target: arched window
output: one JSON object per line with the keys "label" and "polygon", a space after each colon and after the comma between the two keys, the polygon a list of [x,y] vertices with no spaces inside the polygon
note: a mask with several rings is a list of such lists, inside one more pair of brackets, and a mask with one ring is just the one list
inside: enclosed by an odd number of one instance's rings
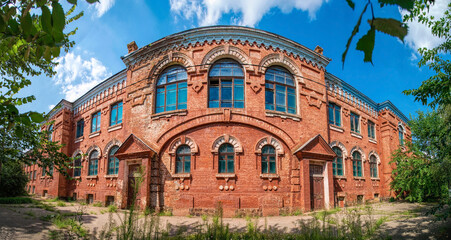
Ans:
{"label": "arched window", "polygon": [[399,143],[400,145],[404,145],[404,130],[402,126],[400,125],[398,126],[399,138]]}
{"label": "arched window", "polygon": [[336,153],[337,157],[335,157],[332,164],[333,164],[333,175],[336,176],[343,176],[343,157],[342,150],[338,147],[337,148],[336,146],[331,149]]}
{"label": "arched window", "polygon": [[175,65],[167,68],[162,72],[157,81],[157,85],[156,104],[155,112],[157,113],[182,109],[187,109],[187,73],[184,67],[179,65]]}
{"label": "arched window", "polygon": [[191,153],[191,148],[187,145],[182,145],[178,147],[176,153],[176,173],[190,173]]}
{"label": "arched window", "polygon": [[275,149],[273,146],[269,145],[264,145],[261,151],[261,161],[262,173],[276,173],[276,156]]}
{"label": "arched window", "polygon": [[224,143],[226,144],[222,144],[219,148],[219,173],[234,173],[234,156],[235,158],[234,146],[228,143]]}
{"label": "arched window", "polygon": [[119,159],[115,157],[114,156],[114,155],[117,151],[119,148],[120,147],[116,145],[112,147],[111,146],[108,157],[108,170],[107,174],[109,175],[113,175],[118,174],[119,164]]}
{"label": "arched window", "polygon": [[376,156],[372,155],[371,154],[369,162],[370,164],[370,168],[371,178],[377,178],[378,176],[377,160]]}
{"label": "arched window", "polygon": [[48,128],[48,133],[49,131],[48,135],[49,133],[48,137],[48,140],[51,141],[52,141],[53,129],[53,124],[51,124]]}
{"label": "arched window", "polygon": [[243,70],[240,64],[233,60],[229,59],[224,59],[215,63],[211,68],[209,75],[209,97],[208,108],[218,108],[222,107],[231,108],[244,108],[244,75]]}
{"label": "arched window", "polygon": [[352,155],[353,159],[353,176],[358,177],[362,177],[362,162],[361,155],[358,151],[354,151]]}
{"label": "arched window", "polygon": [[90,155],[89,157],[89,161],[88,176],[90,176],[97,175],[98,171],[98,166],[99,154],[97,150],[93,150]]}
{"label": "arched window", "polygon": [[289,71],[281,67],[275,66],[267,69],[265,76],[265,110],[272,110],[294,114],[296,114],[296,104],[295,83],[293,77]]}
{"label": "arched window", "polygon": [[78,177],[81,176],[81,158],[82,158],[81,154],[79,154],[75,157],[74,164],[74,177]]}

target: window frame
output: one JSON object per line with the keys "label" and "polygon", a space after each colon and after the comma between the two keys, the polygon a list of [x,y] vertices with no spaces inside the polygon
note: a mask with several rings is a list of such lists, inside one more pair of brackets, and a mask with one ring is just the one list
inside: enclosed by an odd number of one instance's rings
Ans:
{"label": "window frame", "polygon": [[378,164],[377,159],[375,155],[371,155],[369,159],[370,171],[370,177],[373,178],[377,178],[379,177],[378,172]]}
{"label": "window frame", "polygon": [[76,138],[78,138],[83,137],[84,133],[84,119],[79,119],[81,120],[77,121],[76,126]]}
{"label": "window frame", "polygon": [[404,144],[404,127],[402,125],[398,125],[398,135],[399,143],[402,147]]}
{"label": "window frame", "polygon": [[[296,82],[294,77],[292,73],[285,68],[280,66],[271,66],[266,69],[265,76],[265,110],[279,112],[287,114],[292,114],[296,115],[298,112],[298,100],[296,92],[297,87],[296,86]],[[281,83],[274,80],[269,80],[266,78],[268,71],[274,69],[278,69],[288,75],[290,75],[294,85],[290,85],[286,83],[287,76],[284,75],[285,83]],[[277,86],[284,87],[285,101],[285,111],[277,110],[277,106],[283,106],[277,104]],[[268,109],[267,104],[266,100],[267,92],[272,92],[267,90],[272,89],[273,99],[273,103],[271,103],[273,109]],[[293,91],[294,101],[294,107],[289,107],[289,95],[288,89],[291,89]],[[289,112],[289,109],[293,109],[295,112]],[[268,88],[271,84],[273,88]]]}
{"label": "window frame", "polygon": [[49,126],[47,130],[49,132],[48,135],[48,141],[52,142],[53,140],[53,130],[54,132],[53,128],[53,124],[49,125]]}
{"label": "window frame", "polygon": [[375,123],[369,120],[368,121],[368,137],[371,139],[376,139],[375,127]]}
{"label": "window frame", "polygon": [[[222,174],[235,173],[235,158],[236,154],[235,149],[233,145],[229,143],[223,143],[218,149],[218,173]],[[232,147],[233,151],[234,152],[222,152],[221,150],[223,146],[225,146],[228,145]],[[229,171],[228,165],[230,160],[231,161],[233,162],[233,170],[231,171]],[[224,161],[225,166],[224,171],[221,171],[221,161]],[[228,156],[233,156],[233,159],[231,160],[228,159]],[[221,160],[222,155],[223,156],[225,156],[224,160]]]}
{"label": "window frame", "polygon": [[[77,154],[77,155],[74,160],[73,177],[80,177],[81,175],[82,158],[82,155],[81,154]],[[79,163],[79,166],[77,166],[77,159]],[[76,174],[77,172],[78,174],[78,175]]]}
{"label": "window frame", "polygon": [[[91,115],[91,133],[99,132],[101,129],[101,111],[97,111]],[[95,125],[96,124],[95,128],[93,128],[94,126],[94,118],[96,121]],[[92,130],[96,129],[95,130],[95,131]]]}
{"label": "window frame", "polygon": [[[187,86],[188,74],[186,69],[183,65],[175,64],[177,65],[172,65],[165,68],[159,75],[156,81],[155,88],[155,99],[154,114],[158,114],[166,112],[181,110],[186,110],[188,101],[188,84]],[[183,69],[186,75],[186,79],[175,80],[175,81],[168,83],[167,78],[168,80],[168,75],[164,75],[166,79],[164,84],[159,84],[161,77],[167,72],[175,68],[179,68]],[[175,92],[176,96],[175,103],[175,109],[171,110],[167,110],[168,104],[167,106],[168,86],[175,85]],[[161,92],[159,92],[159,89],[164,89],[163,93],[164,97],[162,106],[163,110],[159,112],[158,108],[161,108],[158,103],[159,103],[158,97]],[[179,102],[179,91],[185,89],[186,98],[186,102]],[[180,83],[185,84],[185,86],[179,87]],[[185,107],[180,106],[178,105],[183,105],[184,103]],[[178,74],[178,72],[174,74]]]}
{"label": "window frame", "polygon": [[[88,176],[97,176],[98,174],[98,164],[100,157],[99,158],[100,153],[96,150],[94,150],[90,153],[88,163]],[[94,152],[97,152],[98,154],[96,158],[93,158],[92,156]],[[93,169],[90,168],[92,167]],[[95,161],[95,165],[94,163]]]}
{"label": "window frame", "polygon": [[[207,108],[229,108],[244,109],[246,100],[245,87],[245,71],[240,63],[232,59],[228,58],[224,58],[219,60],[212,64],[209,70],[208,77],[208,91]],[[232,63],[236,64],[241,70],[243,74],[242,76],[224,76],[220,75],[216,76],[212,76],[210,75],[215,67],[219,67],[219,71],[223,68],[221,66],[217,66],[225,62]],[[231,81],[231,100],[222,100],[222,91],[225,81]],[[211,81],[216,81],[218,82],[217,86],[218,90],[218,100],[211,100],[211,90],[213,85]],[[242,87],[242,100],[235,100],[235,88],[240,86]],[[224,102],[226,103],[230,102],[232,107],[222,106]],[[218,107],[211,106],[211,102],[218,102]],[[242,107],[237,107],[236,104],[240,102],[242,102]],[[243,83],[236,83],[236,79],[242,82]],[[234,75],[233,73],[230,75]]]}
{"label": "window frame", "polygon": [[[175,152],[175,174],[190,174],[191,172],[191,150],[190,146],[186,144],[181,144],[183,145],[178,146]],[[187,148],[189,149],[189,153],[180,152],[178,151],[182,148]],[[181,168],[182,170],[183,171],[179,171],[177,166],[179,162],[182,166]],[[189,171],[186,171],[186,163],[189,162]],[[183,158],[180,161],[179,157]]]}
{"label": "window frame", "polygon": [[[121,101],[115,103],[110,106],[110,121],[109,126],[114,126],[122,123],[123,117],[123,102]],[[113,120],[113,112],[116,112],[115,117],[116,119]],[[119,117],[119,109],[121,109],[120,112],[121,113]],[[119,118],[120,116],[120,120]]]}
{"label": "window frame", "polygon": [[[341,118],[341,106],[338,105],[332,102],[329,102],[328,110],[329,124],[336,126],[341,127],[342,123]],[[331,110],[332,112],[333,119],[330,118],[331,114]],[[339,124],[337,124],[337,117],[338,119]],[[338,118],[337,115],[337,109],[338,111]]]}
{"label": "window frame", "polygon": [[[341,177],[344,176],[344,168],[343,153],[342,149],[336,146],[335,146],[331,149],[337,154],[336,158],[335,156],[332,163],[333,167],[333,176],[337,176]],[[338,168],[338,159],[341,159],[341,168]],[[338,149],[340,152],[340,156],[338,156],[337,152],[333,149]],[[338,170],[341,170],[341,174],[338,174]]]}
{"label": "window frame", "polygon": [[[359,135],[361,130],[360,125],[360,115],[357,114],[353,112],[351,112],[350,115],[350,126],[351,132],[358,133]],[[354,126],[354,128],[353,129],[353,125],[356,125],[358,126]]]}
{"label": "window frame", "polygon": [[[277,154],[276,149],[273,145],[267,144],[268,145],[264,145],[261,149],[261,157],[260,155],[261,161],[260,160],[261,167],[261,174],[277,174]],[[266,148],[269,147],[273,149],[273,153],[265,153],[265,148]],[[271,172],[271,163],[273,163],[274,167],[274,172]],[[264,171],[263,162],[266,162],[266,172]],[[272,162],[271,157],[274,157],[274,159]]]}
{"label": "window frame", "polygon": [[[118,174],[119,166],[119,159],[113,155],[118,151],[119,147],[118,145],[115,145],[111,147],[108,152],[107,171],[107,175],[116,175]],[[112,161],[113,163],[113,168],[110,167]],[[113,152],[112,154],[113,150],[115,150],[114,153]]]}
{"label": "window frame", "polygon": [[[363,177],[363,164],[362,155],[359,151],[355,151],[352,153],[352,157],[353,175],[355,177]],[[359,158],[354,157],[357,156],[354,154],[358,154]]]}

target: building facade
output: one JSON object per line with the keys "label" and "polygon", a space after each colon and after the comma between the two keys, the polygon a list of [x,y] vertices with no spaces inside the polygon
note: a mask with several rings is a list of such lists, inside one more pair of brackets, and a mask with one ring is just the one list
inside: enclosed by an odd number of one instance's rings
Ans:
{"label": "building facade", "polygon": [[[76,159],[71,170],[74,180],[68,180],[56,171],[50,177],[35,165],[24,168],[31,177],[27,187],[30,192],[39,195],[69,197],[90,202],[98,201],[126,208],[131,202],[132,196],[136,194],[136,205],[172,211],[175,215],[200,214],[212,212],[220,201],[226,216],[248,213],[262,215],[275,215],[300,209],[304,211],[348,205],[391,196],[389,185],[393,166],[389,164],[391,153],[411,137],[405,116],[390,102],[377,103],[326,70],[329,60],[320,47],[311,50],[293,41],[268,32],[244,27],[217,26],[194,29],[171,35],[138,49],[134,41],[128,45],[128,54],[122,57],[126,68],[106,80],[72,103],[62,100],[49,114],[52,125],[52,140],[66,144],[62,151]],[[140,176],[143,180],[141,187],[135,192],[134,184]]]}

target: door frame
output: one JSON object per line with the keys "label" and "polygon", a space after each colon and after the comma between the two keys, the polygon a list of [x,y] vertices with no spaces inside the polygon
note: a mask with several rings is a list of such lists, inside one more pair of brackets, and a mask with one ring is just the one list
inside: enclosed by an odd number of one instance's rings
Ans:
{"label": "door frame", "polygon": [[[329,181],[328,166],[330,164],[327,164],[328,162],[324,160],[309,160],[308,169],[309,167],[308,175],[309,173],[309,178],[310,180],[310,165],[321,165],[323,168],[322,174],[320,175],[316,175],[316,176],[320,177],[319,176],[323,177],[323,182],[324,204],[324,208],[326,209],[330,209],[329,182]],[[311,188],[311,184],[313,184],[309,181],[310,185],[309,188]]]}

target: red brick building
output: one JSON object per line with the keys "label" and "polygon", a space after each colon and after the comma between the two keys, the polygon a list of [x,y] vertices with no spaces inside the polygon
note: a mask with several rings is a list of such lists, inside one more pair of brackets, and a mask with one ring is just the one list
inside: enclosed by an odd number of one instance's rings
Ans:
{"label": "red brick building", "polygon": [[268,32],[244,27],[218,26],[194,29],[171,35],[138,49],[134,42],[128,45],[128,54],[122,57],[126,68],[103,82],[72,103],[64,100],[50,114],[50,119],[54,121],[52,139],[66,145],[63,151],[70,156],[82,156],[73,165],[82,167],[71,170],[76,180],[67,180],[56,171],[49,177],[34,165],[25,169],[32,175],[28,190],[38,195],[69,197],[127,207],[133,192],[132,184],[137,176],[138,166],[145,168],[144,182],[137,196],[137,202],[141,207],[164,208],[177,215],[196,214],[211,211],[221,201],[226,217],[241,213],[273,215],[288,211],[327,208],[390,196],[389,184],[392,167],[389,163],[391,154],[410,134],[406,117],[390,102],[376,103],[347,83],[326,71],[329,60],[320,47],[311,50],[293,41]]}

